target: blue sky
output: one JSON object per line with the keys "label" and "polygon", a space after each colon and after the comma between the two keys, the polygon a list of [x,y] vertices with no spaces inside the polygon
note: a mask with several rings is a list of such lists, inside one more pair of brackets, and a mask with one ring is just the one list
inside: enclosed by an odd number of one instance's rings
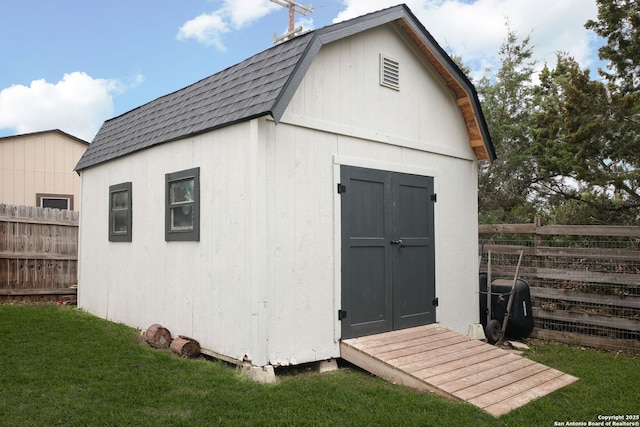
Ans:
{"label": "blue sky", "polygon": [[[91,1],[85,0],[22,0],[4,2],[0,16],[0,136],[58,128],[90,142],[103,121],[213,74],[273,45],[273,34],[285,32],[288,20],[287,10],[267,0],[129,0]],[[595,0],[406,0],[407,4],[441,45],[448,51],[461,55],[479,77],[483,67],[497,68],[498,49],[506,34],[505,19],[508,18],[512,29],[522,36],[531,35],[536,58],[553,64],[556,51],[569,51],[584,67],[596,64],[598,39],[583,27],[586,20],[596,18]],[[313,29],[397,4],[398,0],[317,0],[313,3],[314,13],[305,16],[297,15],[298,24]],[[299,1],[307,7],[309,2]]]}

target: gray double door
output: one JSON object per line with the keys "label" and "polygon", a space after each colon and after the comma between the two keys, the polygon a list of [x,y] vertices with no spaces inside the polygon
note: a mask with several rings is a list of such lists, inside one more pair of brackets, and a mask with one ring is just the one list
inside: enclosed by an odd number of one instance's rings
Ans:
{"label": "gray double door", "polygon": [[341,320],[341,334],[343,339],[385,332],[427,324],[435,322],[435,263],[434,240],[434,203],[433,178],[421,176],[346,166],[341,166],[342,288],[342,308],[338,314]]}

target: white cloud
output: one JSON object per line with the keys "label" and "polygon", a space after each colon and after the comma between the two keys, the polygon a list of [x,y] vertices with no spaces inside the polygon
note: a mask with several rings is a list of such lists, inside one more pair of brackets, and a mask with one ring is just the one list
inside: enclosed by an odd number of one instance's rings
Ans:
{"label": "white cloud", "polygon": [[30,86],[14,85],[0,91],[0,128],[11,128],[19,134],[54,129],[59,129],[90,142],[105,119],[110,118],[113,114],[112,94],[117,94],[141,82],[143,78],[138,75],[126,84],[114,80],[96,79],[82,72],[72,72],[63,76],[62,80],[56,83],[50,83],[43,79],[31,81]]}
{"label": "white cloud", "polygon": [[176,37],[180,40],[193,38],[205,46],[213,46],[220,51],[226,51],[222,36],[230,31],[239,29],[261,18],[278,9],[279,6],[267,0],[225,0],[222,6],[218,9],[209,13],[204,13],[188,21],[181,26]]}
{"label": "white cloud", "polygon": [[280,10],[280,6],[266,0],[225,0],[222,10],[229,16],[235,28],[239,28],[251,23],[263,17],[276,10]]}
{"label": "white cloud", "polygon": [[192,38],[205,45],[214,45],[219,51],[224,51],[226,47],[222,44],[221,35],[230,31],[229,27],[220,11],[207,14],[202,14],[193,19],[186,22],[179,30],[177,37],[180,40]]}
{"label": "white cloud", "polygon": [[[597,10],[595,2],[578,0],[405,0],[408,6],[442,47],[454,54],[462,56],[464,62],[478,72],[487,67],[494,69],[499,68],[498,49],[506,37],[505,23],[508,19],[511,29],[521,37],[531,36],[531,42],[535,59],[555,65],[556,52],[566,51],[585,67],[593,64],[595,53],[589,48],[595,37],[593,33],[584,28],[585,21],[597,18]],[[334,23],[398,4],[397,0],[372,0],[365,2],[358,0],[344,0],[345,8],[339,13]]]}
{"label": "white cloud", "polygon": [[306,16],[308,17],[303,17],[298,19],[296,22],[296,27],[298,26],[302,27],[302,29],[304,32],[313,30],[315,28],[314,23],[314,21],[312,17]]}

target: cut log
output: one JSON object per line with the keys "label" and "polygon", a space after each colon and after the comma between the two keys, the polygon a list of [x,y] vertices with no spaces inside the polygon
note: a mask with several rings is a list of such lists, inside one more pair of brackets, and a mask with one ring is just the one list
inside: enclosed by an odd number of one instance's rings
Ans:
{"label": "cut log", "polygon": [[200,354],[201,350],[200,344],[192,338],[180,335],[171,342],[170,347],[171,351],[180,356],[190,358],[196,357]]}
{"label": "cut log", "polygon": [[159,349],[165,349],[169,347],[172,341],[171,334],[166,328],[159,324],[153,324],[146,330],[144,336],[147,343],[153,347]]}

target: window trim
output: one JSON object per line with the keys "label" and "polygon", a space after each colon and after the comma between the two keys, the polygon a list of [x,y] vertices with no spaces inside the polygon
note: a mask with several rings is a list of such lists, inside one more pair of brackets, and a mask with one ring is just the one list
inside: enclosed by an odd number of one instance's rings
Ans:
{"label": "window trim", "polygon": [[37,206],[43,208],[44,208],[43,203],[44,199],[50,199],[67,200],[67,210],[73,210],[74,204],[74,199],[73,195],[67,194],[60,194],[40,193],[36,193]]}
{"label": "window trim", "polygon": [[[124,183],[117,184],[109,186],[109,196],[108,200],[109,212],[108,231],[109,241],[114,242],[132,242],[132,182],[126,182]],[[124,233],[118,233],[113,230],[112,225],[114,222],[115,212],[113,208],[112,197],[114,193],[122,192],[123,191],[127,191],[127,207],[126,211],[127,231]]]}
{"label": "window trim", "polygon": [[[200,241],[200,167],[165,174],[165,241]],[[177,181],[185,180],[188,179],[194,179],[193,220],[193,228],[189,230],[171,230],[171,210],[172,206],[170,200],[170,184]]]}

